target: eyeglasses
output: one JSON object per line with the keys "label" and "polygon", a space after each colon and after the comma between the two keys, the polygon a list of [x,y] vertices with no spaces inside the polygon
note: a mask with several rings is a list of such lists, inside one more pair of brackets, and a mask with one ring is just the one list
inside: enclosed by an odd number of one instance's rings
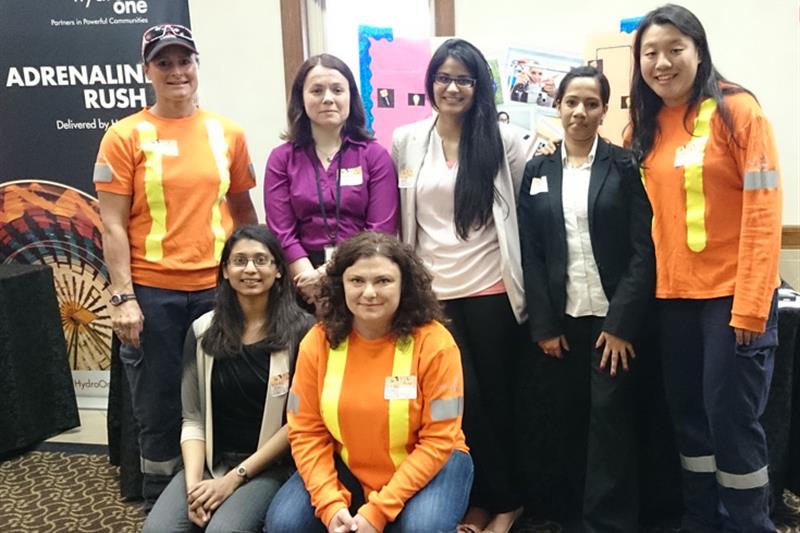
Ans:
{"label": "eyeglasses", "polygon": [[455,83],[458,87],[465,88],[469,88],[475,85],[477,80],[473,78],[467,77],[452,77],[446,74],[442,73],[437,73],[434,77],[434,82],[444,86],[448,86],[452,83]]}
{"label": "eyeglasses", "polygon": [[262,268],[275,266],[275,260],[271,257],[265,254],[258,254],[253,256],[249,256],[241,254],[237,254],[229,258],[228,263],[231,266],[238,268],[245,268],[251,260],[256,267]]}
{"label": "eyeglasses", "polygon": [[161,24],[153,27],[146,31],[143,37],[143,44],[147,44],[163,38],[168,35],[172,35],[178,37],[193,40],[193,38],[191,30],[181,25],[173,24]]}

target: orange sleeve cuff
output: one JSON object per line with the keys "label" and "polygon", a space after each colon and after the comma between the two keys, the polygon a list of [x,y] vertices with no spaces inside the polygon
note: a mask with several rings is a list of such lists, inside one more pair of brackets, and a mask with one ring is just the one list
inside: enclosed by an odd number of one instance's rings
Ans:
{"label": "orange sleeve cuff", "polygon": [[745,329],[761,333],[765,332],[766,319],[752,317],[735,314],[732,314],[730,325],[731,327],[736,328]]}
{"label": "orange sleeve cuff", "polygon": [[323,524],[327,531],[327,529],[333,518],[340,509],[347,508],[347,502],[337,500],[332,502],[321,509],[319,509],[317,515],[320,519]]}
{"label": "orange sleeve cuff", "polygon": [[368,502],[359,508],[358,513],[362,515],[375,529],[382,532],[385,528],[388,521],[387,519],[375,504]]}

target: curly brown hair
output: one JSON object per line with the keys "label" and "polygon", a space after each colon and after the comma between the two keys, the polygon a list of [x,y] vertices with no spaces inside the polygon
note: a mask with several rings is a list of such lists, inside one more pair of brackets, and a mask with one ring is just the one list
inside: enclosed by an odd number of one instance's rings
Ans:
{"label": "curly brown hair", "polygon": [[323,280],[321,289],[322,303],[322,322],[328,342],[334,347],[339,345],[352,332],[353,316],[346,304],[343,280],[344,271],[362,258],[372,257],[377,255],[385,257],[397,265],[401,274],[401,288],[400,303],[391,323],[392,334],[398,339],[408,338],[416,328],[435,320],[442,322],[446,321],[442,306],[437,299],[431,287],[432,276],[410,246],[387,234],[364,231],[338,245],[337,249],[327,267],[327,274]]}

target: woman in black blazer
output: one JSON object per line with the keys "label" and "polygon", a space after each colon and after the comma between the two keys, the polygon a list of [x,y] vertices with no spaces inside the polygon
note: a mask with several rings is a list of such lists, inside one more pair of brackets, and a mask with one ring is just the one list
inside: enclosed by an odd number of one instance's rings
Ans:
{"label": "woman in black blazer", "polygon": [[635,338],[653,293],[655,277],[654,254],[650,233],[652,213],[636,167],[628,151],[600,139],[597,132],[607,110],[610,90],[606,77],[594,67],[579,67],[569,72],[561,82],[555,98],[566,136],[552,154],[534,157],[526,166],[518,206],[524,280],[532,338],[540,349],[537,378],[547,397],[536,408],[547,409],[552,426],[546,438],[557,444],[548,460],[560,461],[567,471],[568,487],[575,501],[582,501],[584,527],[591,532],[634,532],[638,530],[638,511],[631,373]]}

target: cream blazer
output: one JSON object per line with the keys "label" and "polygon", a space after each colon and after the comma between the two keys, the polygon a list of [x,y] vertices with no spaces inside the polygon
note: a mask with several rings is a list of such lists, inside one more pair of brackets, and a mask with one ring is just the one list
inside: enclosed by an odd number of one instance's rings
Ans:
{"label": "cream blazer", "polygon": [[[500,245],[502,277],[512,309],[518,322],[523,323],[526,319],[526,309],[517,218],[517,198],[526,161],[522,144],[518,135],[504,125],[499,124],[505,150],[505,158],[494,181],[496,192],[492,211]],[[431,133],[436,119],[432,118],[397,128],[393,134],[392,156],[398,172],[398,181],[400,189],[401,227],[402,241],[416,247],[416,181],[426,157]]]}
{"label": "cream blazer", "polygon": [[[213,414],[211,390],[211,380],[214,358],[202,350],[200,339],[211,323],[214,311],[210,311],[194,321],[192,325],[197,342],[195,361],[185,362],[182,379],[182,405],[183,419],[181,435],[181,443],[187,440],[205,440],[206,466],[215,479],[226,475],[225,466],[220,464],[216,470],[213,467]],[[288,398],[290,362],[288,349],[272,353],[270,358],[269,379],[268,388],[257,448],[266,443],[283,425],[283,416]]]}

